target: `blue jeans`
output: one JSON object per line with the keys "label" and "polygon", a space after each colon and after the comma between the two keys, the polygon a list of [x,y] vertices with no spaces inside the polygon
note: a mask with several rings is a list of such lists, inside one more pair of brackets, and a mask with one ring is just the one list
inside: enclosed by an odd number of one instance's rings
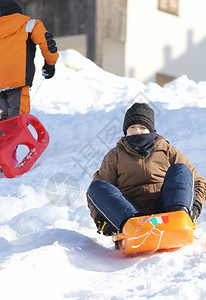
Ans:
{"label": "blue jeans", "polygon": [[[97,180],[92,182],[89,188],[89,193],[88,193],[91,204],[93,205],[97,212],[110,222],[113,226],[119,230],[121,230],[122,224],[124,224],[127,219],[133,216],[142,215],[144,214],[124,196],[120,190],[111,184],[105,181],[101,180]],[[160,194],[156,211],[152,213],[160,213],[165,211],[165,209],[171,206],[183,206],[187,208],[190,213],[192,209],[195,198],[194,176],[187,166],[181,163],[170,166],[164,179]]]}

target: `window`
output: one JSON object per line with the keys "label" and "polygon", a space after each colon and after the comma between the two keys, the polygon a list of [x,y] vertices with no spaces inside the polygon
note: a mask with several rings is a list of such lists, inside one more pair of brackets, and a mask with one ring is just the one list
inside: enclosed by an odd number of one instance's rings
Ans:
{"label": "window", "polygon": [[179,0],[158,0],[158,9],[165,12],[176,15],[178,16],[179,10]]}
{"label": "window", "polygon": [[156,82],[161,86],[165,86],[163,85],[175,79],[175,77],[173,76],[168,75],[161,73],[157,73],[156,76]]}

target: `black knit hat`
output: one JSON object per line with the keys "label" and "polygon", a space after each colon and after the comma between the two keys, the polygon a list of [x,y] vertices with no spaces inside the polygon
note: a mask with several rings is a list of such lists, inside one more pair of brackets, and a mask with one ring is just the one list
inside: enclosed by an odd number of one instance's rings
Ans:
{"label": "black knit hat", "polygon": [[14,0],[0,0],[0,17],[16,13],[24,14],[23,7],[22,9],[21,5]]}
{"label": "black knit hat", "polygon": [[152,108],[150,108],[148,104],[144,103],[134,103],[127,111],[125,115],[123,126],[123,131],[126,136],[127,129],[132,125],[136,124],[140,124],[145,126],[150,130],[148,131],[152,132],[155,130],[154,127],[154,112]]}

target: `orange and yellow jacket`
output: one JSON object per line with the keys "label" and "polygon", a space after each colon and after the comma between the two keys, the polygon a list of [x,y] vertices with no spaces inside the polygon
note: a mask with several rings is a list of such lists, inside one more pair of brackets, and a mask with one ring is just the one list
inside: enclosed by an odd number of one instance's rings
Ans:
{"label": "orange and yellow jacket", "polygon": [[17,13],[1,17],[0,18],[0,90],[20,87],[25,86],[31,86],[35,71],[34,60],[36,49],[36,45],[39,45],[43,56],[47,64],[51,65],[56,63],[59,56],[56,46],[54,48],[55,43],[51,34],[48,33],[41,21],[32,19],[28,16]]}

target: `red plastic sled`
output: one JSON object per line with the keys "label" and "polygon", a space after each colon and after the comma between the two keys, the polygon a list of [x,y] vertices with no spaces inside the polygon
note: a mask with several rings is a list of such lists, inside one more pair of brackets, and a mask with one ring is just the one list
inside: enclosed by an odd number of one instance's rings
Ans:
{"label": "red plastic sled", "polygon": [[196,224],[191,221],[191,219],[187,213],[183,211],[175,211],[166,213],[130,218],[125,224],[123,228],[122,233],[118,233],[113,236],[113,240],[114,242],[118,241],[121,251],[126,254],[134,254],[142,252],[155,251],[162,249],[180,248],[193,243],[193,231],[196,227]]}
{"label": "red plastic sled", "polygon": [[[0,122],[0,130],[3,134],[0,138],[0,165],[6,177],[11,178],[19,176],[28,171],[34,164],[49,144],[49,134],[37,118],[30,114],[22,114],[22,115]],[[27,154],[19,163],[18,160],[14,161],[14,153],[18,145],[23,145],[27,147],[29,152]],[[32,125],[36,132],[37,138],[33,136],[28,127],[29,124]]]}

